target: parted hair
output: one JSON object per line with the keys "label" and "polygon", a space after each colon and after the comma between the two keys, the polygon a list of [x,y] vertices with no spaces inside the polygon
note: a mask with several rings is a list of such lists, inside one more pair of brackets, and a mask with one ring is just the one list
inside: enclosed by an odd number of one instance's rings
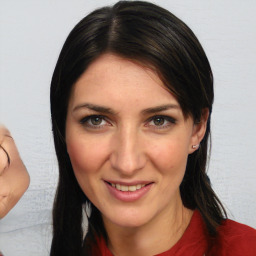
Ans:
{"label": "parted hair", "polygon": [[[60,53],[52,78],[50,95],[52,127],[59,170],[59,179],[53,209],[53,236],[50,256],[90,255],[90,251],[94,244],[96,237],[101,236],[105,239],[108,239],[100,213],[96,207],[90,202],[79,186],[74,174],[65,143],[65,130],[67,110],[71,88],[81,75],[94,60],[104,53],[112,53],[122,57],[136,61],[156,71],[166,88],[175,96],[181,107],[185,117],[191,116],[195,122],[199,122],[204,109],[209,109],[209,116],[205,135],[198,150],[189,155],[184,178],[180,186],[181,197],[185,207],[199,210],[203,218],[209,233],[213,237],[217,236],[217,228],[226,217],[225,210],[213,190],[206,172],[207,166],[207,159],[209,154],[210,124],[214,94],[213,87],[213,77],[210,65],[203,48],[194,34],[186,24],[170,12],[154,4],[142,1],[119,1],[115,5],[98,9],[92,12],[80,21],[69,34]],[[90,213],[86,214],[88,221],[88,230],[83,230],[83,210],[90,208]]]}

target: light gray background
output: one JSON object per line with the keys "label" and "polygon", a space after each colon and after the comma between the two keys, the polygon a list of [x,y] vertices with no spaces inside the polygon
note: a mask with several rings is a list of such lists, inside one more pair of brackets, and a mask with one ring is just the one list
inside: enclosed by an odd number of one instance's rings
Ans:
{"label": "light gray background", "polygon": [[[49,106],[49,86],[53,70],[60,50],[69,32],[78,21],[95,8],[103,5],[115,3],[114,1],[64,0],[0,0],[0,122],[5,124],[11,131],[30,174],[31,182],[30,188],[22,199],[7,217],[0,221],[0,249],[8,256],[18,255],[23,256],[47,256],[49,252],[51,237],[51,209],[57,178],[57,169],[51,133]],[[249,225],[256,228],[256,145],[256,117],[255,113],[256,105],[255,97],[256,87],[256,2],[252,0],[159,0],[154,2],[168,9],[188,24],[199,38],[209,58],[213,69],[215,80],[215,99],[212,124],[212,151],[209,172],[214,188],[228,210],[230,218]]]}

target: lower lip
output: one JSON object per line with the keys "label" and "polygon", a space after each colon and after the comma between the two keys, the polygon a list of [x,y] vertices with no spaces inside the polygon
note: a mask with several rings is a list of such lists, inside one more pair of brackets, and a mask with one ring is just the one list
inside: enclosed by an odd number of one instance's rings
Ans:
{"label": "lower lip", "polygon": [[149,191],[152,187],[153,183],[147,185],[142,188],[132,192],[133,191],[121,191],[117,189],[116,188],[111,186],[109,183],[105,182],[105,183],[107,186],[108,190],[109,190],[111,195],[115,197],[117,199],[126,202],[130,202],[138,200],[144,196],[145,194],[149,192]]}

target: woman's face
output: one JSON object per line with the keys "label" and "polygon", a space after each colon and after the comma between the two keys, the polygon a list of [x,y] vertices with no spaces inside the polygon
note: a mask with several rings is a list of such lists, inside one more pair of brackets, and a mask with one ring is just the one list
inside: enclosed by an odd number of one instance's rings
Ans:
{"label": "woman's face", "polygon": [[102,214],[104,220],[119,226],[128,227],[137,227],[153,221],[154,219],[171,211],[181,202],[179,190],[185,171],[188,154],[193,153],[192,145],[199,143],[203,127],[194,126],[192,118],[185,119],[179,104],[175,98],[165,87],[155,72],[136,63],[111,54],[104,54],[91,64],[75,84],[71,93],[68,109],[66,125],[66,144],[75,175],[81,188],[86,195]]}

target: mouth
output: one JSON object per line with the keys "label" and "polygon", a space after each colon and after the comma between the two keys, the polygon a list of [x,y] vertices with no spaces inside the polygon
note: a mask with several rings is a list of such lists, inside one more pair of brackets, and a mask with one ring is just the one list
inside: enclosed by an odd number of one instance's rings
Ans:
{"label": "mouth", "polygon": [[133,192],[142,188],[146,186],[146,184],[128,185],[130,186],[126,185],[124,185],[112,183],[109,183],[110,185],[120,191],[126,192],[127,191]]}
{"label": "mouth", "polygon": [[111,182],[109,181],[105,181],[107,184],[116,189],[123,192],[129,192],[127,191],[134,192],[143,188],[146,186],[153,184],[153,182],[144,183],[146,182],[129,185],[118,183]]}
{"label": "mouth", "polygon": [[129,202],[137,200],[141,198],[148,193],[151,189],[154,182],[145,182],[140,181],[128,183],[111,181],[106,181],[105,179],[104,183],[105,182],[111,195],[115,197],[117,199],[122,201]]}

